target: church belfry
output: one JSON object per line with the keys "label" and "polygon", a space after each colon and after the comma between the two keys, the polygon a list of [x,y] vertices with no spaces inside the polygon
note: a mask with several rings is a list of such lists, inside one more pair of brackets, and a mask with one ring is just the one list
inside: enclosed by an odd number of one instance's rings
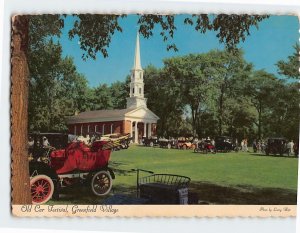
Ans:
{"label": "church belfry", "polygon": [[130,93],[129,98],[127,98],[127,108],[136,108],[142,106],[147,107],[146,104],[146,100],[144,97],[144,87],[143,72],[144,72],[141,66],[140,52],[139,33],[137,33],[136,42],[135,52],[133,68],[132,68],[131,72]]}

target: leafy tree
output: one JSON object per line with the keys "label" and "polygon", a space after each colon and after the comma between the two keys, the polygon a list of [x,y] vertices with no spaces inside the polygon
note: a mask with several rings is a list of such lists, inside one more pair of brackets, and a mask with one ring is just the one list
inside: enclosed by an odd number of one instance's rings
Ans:
{"label": "leafy tree", "polygon": [[255,122],[257,118],[257,114],[256,110],[251,102],[250,98],[244,95],[238,95],[234,98],[229,98],[226,102],[226,112],[230,113],[227,117],[227,127],[226,134],[227,134],[232,137],[240,140],[243,138],[256,138],[256,135],[253,128],[254,122]]}
{"label": "leafy tree", "polygon": [[[195,132],[199,136],[204,136],[208,133],[221,135],[228,129],[226,129],[231,123],[232,109],[226,105],[231,105],[231,98],[236,98],[233,89],[238,87],[235,85],[236,79],[247,78],[252,68],[251,64],[249,64],[244,60],[242,52],[238,50],[234,53],[230,51],[222,51],[214,50],[204,54],[192,54],[185,56],[172,58],[165,61],[165,69],[169,76],[174,79],[178,89],[180,89],[180,93],[183,103],[188,105],[191,111],[192,128],[198,132]],[[218,129],[218,131],[213,130],[210,132],[204,129],[208,124],[212,124],[214,122],[213,127]],[[205,117],[206,121],[202,121],[201,117]],[[211,119],[208,118],[209,115]]]}
{"label": "leafy tree", "polygon": [[279,74],[285,75],[286,76],[290,78],[297,79],[299,80],[300,76],[299,69],[299,59],[300,47],[298,43],[294,46],[294,51],[293,55],[289,56],[288,57],[287,61],[284,61],[282,60],[277,63],[277,67],[279,68]]}
{"label": "leafy tree", "polygon": [[[209,92],[212,86],[211,81],[205,74],[205,70],[207,62],[205,60],[205,55],[197,55],[191,54],[186,56],[167,59],[164,62],[165,66],[164,68],[169,77],[167,77],[173,81],[174,87],[170,86],[170,88],[175,88],[179,91],[179,95],[184,105],[188,105],[191,112],[192,124],[194,130],[200,128],[199,121],[200,111],[206,108],[206,101],[209,97]],[[195,134],[196,132],[192,133]]]}
{"label": "leafy tree", "polygon": [[106,85],[108,84],[102,84],[92,90],[93,93],[92,108],[91,110],[97,110],[108,109],[112,109],[112,105],[111,92],[110,88]]}
{"label": "leafy tree", "polygon": [[258,129],[258,138],[261,139],[263,134],[262,130],[263,128],[264,120],[265,116],[268,112],[268,110],[272,104],[274,100],[278,99],[278,96],[274,95],[278,89],[280,89],[282,86],[279,80],[273,75],[261,70],[254,72],[252,77],[250,77],[247,81],[246,89],[244,90],[246,94],[250,96],[251,101],[256,110],[258,115],[257,120],[255,123]]}
{"label": "leafy tree", "polygon": [[118,81],[112,84],[110,88],[111,90],[112,105],[114,109],[125,109],[127,101],[126,100],[128,96],[129,90],[129,88],[130,78],[127,78],[125,82],[122,82]]}
{"label": "leafy tree", "polygon": [[[70,39],[71,39],[78,35],[81,49],[85,52],[82,54],[83,59],[91,58],[95,59],[98,52],[102,53],[104,57],[108,56],[107,47],[108,49],[112,36],[117,32],[122,32],[122,28],[119,21],[127,16],[125,15],[99,15],[80,14],[76,15],[72,15],[76,18],[73,27],[69,32]],[[201,14],[188,16],[184,19],[184,23],[187,25],[193,26],[195,30],[201,33],[205,33],[207,31],[216,31],[218,35],[216,35],[220,42],[225,44],[227,48],[232,49],[241,41],[245,41],[246,37],[250,35],[250,28],[253,26],[258,27],[259,22],[269,17],[266,15],[228,15],[224,14],[214,15]],[[178,51],[176,44],[169,41],[173,39],[176,31],[175,15],[159,15],[147,14],[145,15],[138,15],[137,24],[139,28],[139,32],[146,38],[150,38],[153,34],[155,27],[159,27],[162,40],[167,43],[167,50],[171,50]]]}
{"label": "leafy tree", "polygon": [[144,71],[145,92],[145,96],[147,99],[147,106],[161,118],[158,122],[158,134],[162,136],[166,136],[173,135],[169,132],[173,132],[177,126],[175,122],[179,123],[178,121],[183,113],[183,105],[181,101],[179,93],[179,89],[174,86],[173,80],[169,79],[165,70],[160,70],[155,68],[155,67],[151,65],[146,67]]}
{"label": "leafy tree", "polygon": [[[213,70],[210,75],[216,79],[217,83],[217,95],[218,129],[218,134],[221,135],[227,130],[226,127],[230,125],[232,113],[231,105],[236,101],[231,100],[237,98],[237,93],[236,89],[240,87],[236,85],[238,81],[242,79],[246,80],[250,74],[252,67],[252,65],[246,62],[243,56],[243,52],[241,50],[237,50],[233,53],[232,51],[213,51],[209,53],[211,57],[212,62],[211,66],[211,70]],[[239,81],[238,85],[242,84]]]}
{"label": "leafy tree", "polygon": [[72,58],[68,57],[62,59],[62,50],[60,44],[56,43],[56,45],[50,38],[49,42],[45,41],[44,46],[41,46],[37,51],[30,51],[30,57],[29,68],[30,72],[29,89],[29,103],[28,116],[29,122],[28,126],[31,131],[63,131],[67,129],[65,123],[65,116],[73,115],[76,110],[83,111],[89,108],[87,105],[89,104],[88,95],[88,88],[86,79],[77,72]]}
{"label": "leafy tree", "polygon": [[298,137],[299,133],[298,129],[299,127],[299,107],[298,105],[300,97],[299,91],[299,87],[297,83],[281,83],[277,88],[272,90],[273,94],[270,95],[273,97],[268,109],[268,113],[265,117],[265,130],[268,136],[274,136],[276,137],[281,136],[291,140],[292,139],[296,141]]}

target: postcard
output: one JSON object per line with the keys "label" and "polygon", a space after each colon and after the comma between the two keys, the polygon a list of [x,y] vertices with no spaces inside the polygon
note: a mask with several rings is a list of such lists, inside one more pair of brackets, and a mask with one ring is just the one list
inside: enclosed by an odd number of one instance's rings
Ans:
{"label": "postcard", "polygon": [[143,217],[147,216],[192,217],[247,217],[296,216],[299,142],[299,18],[293,15],[233,14],[111,14],[59,14],[13,15],[11,22],[11,116],[12,176],[11,180],[12,212],[14,216],[51,216]]}

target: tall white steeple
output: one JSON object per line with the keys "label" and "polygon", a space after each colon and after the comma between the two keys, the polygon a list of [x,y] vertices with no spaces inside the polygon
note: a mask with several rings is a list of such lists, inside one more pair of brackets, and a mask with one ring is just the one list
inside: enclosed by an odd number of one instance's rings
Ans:
{"label": "tall white steeple", "polygon": [[134,63],[132,70],[142,70],[141,64],[140,53],[140,48],[139,37],[139,33],[137,33],[136,40],[136,46],[135,50]]}
{"label": "tall white steeple", "polygon": [[146,105],[146,100],[144,97],[144,89],[143,72],[144,72],[141,66],[140,52],[139,33],[137,33],[136,42],[135,52],[134,61],[133,67],[131,71],[130,95],[127,99],[127,108],[136,108],[142,106],[148,107]]}

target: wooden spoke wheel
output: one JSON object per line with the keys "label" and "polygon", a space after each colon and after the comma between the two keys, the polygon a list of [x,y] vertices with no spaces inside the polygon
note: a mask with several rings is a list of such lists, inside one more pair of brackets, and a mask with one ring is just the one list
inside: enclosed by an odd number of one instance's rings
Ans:
{"label": "wooden spoke wheel", "polygon": [[51,198],[53,194],[54,190],[54,184],[51,178],[45,175],[36,175],[38,176],[34,176],[30,181],[31,192],[32,198],[32,203],[35,204],[42,204],[48,202]]}
{"label": "wooden spoke wheel", "polygon": [[91,183],[91,187],[94,194],[98,196],[103,196],[109,193],[112,187],[112,180],[111,176],[108,171],[98,171],[93,177]]}

